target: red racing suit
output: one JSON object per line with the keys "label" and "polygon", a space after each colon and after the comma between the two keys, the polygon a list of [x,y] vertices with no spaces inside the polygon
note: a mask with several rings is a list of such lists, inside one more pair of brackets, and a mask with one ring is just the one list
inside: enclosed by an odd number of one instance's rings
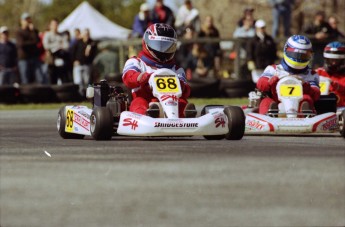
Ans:
{"label": "red racing suit", "polygon": [[269,93],[272,96],[266,97],[261,101],[259,108],[259,114],[266,114],[272,102],[280,103],[279,102],[276,90],[276,86],[279,80],[278,75],[282,76],[283,75],[296,75],[302,78],[304,82],[303,83],[303,98],[300,103],[300,105],[303,101],[307,101],[309,103],[310,107],[314,109],[314,102],[319,99],[320,95],[319,82],[319,75],[314,71],[308,68],[302,73],[291,73],[285,70],[282,64],[272,65],[266,67],[263,73],[260,77],[258,81],[256,86],[260,91]]}
{"label": "red racing suit", "polygon": [[321,76],[323,76],[331,79],[330,92],[333,92],[337,97],[337,107],[345,107],[345,73],[343,74],[334,74],[330,75],[324,68],[319,68],[315,71]]}
{"label": "red racing suit", "polygon": [[153,95],[148,83],[149,77],[153,73],[158,69],[163,68],[168,68],[175,72],[180,80],[181,84],[182,91],[182,95],[178,101],[179,105],[179,113],[180,117],[184,117],[184,110],[188,102],[187,99],[190,94],[190,87],[187,83],[186,78],[185,71],[177,66],[173,60],[167,63],[161,64],[148,57],[143,51],[139,53],[138,57],[133,57],[127,60],[124,67],[123,72],[122,79],[124,83],[127,87],[132,89],[132,93],[133,99],[130,106],[130,111],[141,114],[145,115],[151,101],[157,102],[157,99]]}

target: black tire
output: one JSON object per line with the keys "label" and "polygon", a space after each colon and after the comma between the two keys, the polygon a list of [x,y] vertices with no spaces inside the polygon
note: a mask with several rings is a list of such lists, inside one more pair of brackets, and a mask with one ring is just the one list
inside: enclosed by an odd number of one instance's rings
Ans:
{"label": "black tire", "polygon": [[[203,137],[208,140],[221,140],[225,138],[225,135],[204,135]],[[207,109],[215,108],[219,107],[223,108],[225,106],[215,105],[208,105],[204,107],[203,108],[201,111],[200,115],[202,116],[206,114],[207,113]]]}
{"label": "black tire", "polygon": [[113,129],[114,119],[111,112],[108,108],[104,107],[95,107],[90,117],[90,125],[91,123],[90,129],[92,137],[96,140],[110,140],[113,135]]}
{"label": "black tire", "polygon": [[206,98],[219,97],[220,95],[220,91],[219,87],[220,85],[220,81],[219,79],[211,78],[195,78],[189,81],[188,82],[188,83],[191,89],[191,92],[190,97],[195,97],[202,98],[200,97]]}
{"label": "black tire", "polygon": [[229,106],[225,108],[224,107],[224,112],[228,118],[228,122],[229,132],[224,137],[228,140],[240,140],[244,136],[245,128],[245,116],[243,111],[240,107],[236,106]]}
{"label": "black tire", "polygon": [[340,131],[339,131],[342,137],[345,138],[345,110],[343,110],[339,117]]}
{"label": "black tire", "polygon": [[57,100],[56,95],[54,91],[51,87],[52,86],[44,85],[24,85],[19,87],[22,100],[25,103],[47,103],[54,102]]}
{"label": "black tire", "polygon": [[61,108],[60,109],[58,113],[57,124],[57,126],[58,132],[61,137],[65,139],[82,139],[86,136],[83,135],[71,133],[65,132],[66,119],[65,112],[65,106]]}
{"label": "black tire", "polygon": [[60,102],[78,102],[82,101],[82,98],[79,92],[79,85],[78,85],[71,83],[64,83],[66,84],[57,85],[53,85],[51,86],[55,93],[56,93],[57,101]]}
{"label": "black tire", "polygon": [[4,85],[0,86],[0,103],[10,104],[14,104],[18,102],[19,100],[20,93],[19,89],[11,85]]}

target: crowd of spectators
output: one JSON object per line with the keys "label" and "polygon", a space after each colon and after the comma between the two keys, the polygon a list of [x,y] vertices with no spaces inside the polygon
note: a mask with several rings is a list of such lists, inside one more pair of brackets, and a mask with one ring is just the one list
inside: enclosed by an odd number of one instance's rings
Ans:
{"label": "crowd of spectators", "polygon": [[[96,79],[117,78],[120,72],[118,53],[111,51],[108,46],[97,47],[97,42],[91,39],[89,29],[80,30],[76,29],[73,34],[58,32],[59,21],[55,19],[51,20],[46,31],[40,33],[35,26],[29,13],[23,13],[20,18],[20,27],[15,31],[3,25],[0,29],[0,85],[17,83],[22,84],[49,84],[74,83],[80,85],[80,91],[82,95],[86,87]],[[220,74],[223,54],[218,41],[193,41],[197,39],[220,39],[220,33],[214,23],[212,15],[200,15],[199,10],[195,8],[191,0],[185,0],[183,5],[178,10],[175,16],[172,10],[164,4],[164,0],[157,0],[151,9],[147,3],[142,4],[138,13],[133,20],[131,38],[141,38],[147,27],[154,23],[166,23],[174,27],[182,43],[176,55],[177,62],[186,70],[188,79],[199,77],[218,77]],[[241,43],[241,52],[236,55],[246,60],[245,69],[254,73],[259,71],[278,60],[276,44],[276,39],[290,36],[291,14],[294,2],[293,0],[266,0],[272,7],[273,26],[271,35],[268,34],[265,21],[254,17],[255,8],[251,7],[245,7],[241,18],[237,21],[236,28],[233,32],[233,37],[246,40]],[[341,38],[345,38],[344,34],[338,29],[338,19],[334,16],[330,16],[327,21],[324,11],[319,11],[314,15],[314,20],[303,28],[303,33],[312,39],[315,54],[313,67],[322,66],[322,51],[325,44],[325,40]],[[283,25],[283,34],[279,34],[279,24]]]}

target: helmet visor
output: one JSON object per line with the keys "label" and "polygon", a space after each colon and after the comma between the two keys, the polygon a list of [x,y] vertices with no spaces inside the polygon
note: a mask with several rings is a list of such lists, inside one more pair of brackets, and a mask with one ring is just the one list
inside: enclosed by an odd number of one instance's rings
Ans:
{"label": "helmet visor", "polygon": [[158,36],[150,35],[146,33],[144,38],[145,40],[146,45],[151,49],[162,53],[175,53],[177,48],[177,40],[173,38],[161,36]]}
{"label": "helmet visor", "polygon": [[335,59],[325,58],[325,62],[328,66],[332,67],[330,66],[340,66],[345,64],[345,59]]}
{"label": "helmet visor", "polygon": [[286,56],[290,58],[294,59],[298,61],[305,62],[310,60],[312,56],[312,51],[310,50],[304,50],[292,48],[288,47],[285,52]]}

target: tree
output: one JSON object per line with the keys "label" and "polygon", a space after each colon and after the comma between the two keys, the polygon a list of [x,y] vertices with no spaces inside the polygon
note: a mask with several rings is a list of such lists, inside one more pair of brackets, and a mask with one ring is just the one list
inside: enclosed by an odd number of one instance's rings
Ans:
{"label": "tree", "polygon": [[[23,12],[29,12],[32,16],[33,21],[35,25],[40,31],[44,31],[47,27],[49,22],[53,17],[61,21],[80,4],[84,0],[52,0],[51,4],[44,4],[37,0],[2,0],[0,3],[0,17],[1,25],[7,25],[11,30],[15,30],[18,28],[20,17]],[[131,28],[132,23],[135,16],[139,11],[140,5],[144,0],[89,0],[89,3],[110,20],[126,28]]]}

